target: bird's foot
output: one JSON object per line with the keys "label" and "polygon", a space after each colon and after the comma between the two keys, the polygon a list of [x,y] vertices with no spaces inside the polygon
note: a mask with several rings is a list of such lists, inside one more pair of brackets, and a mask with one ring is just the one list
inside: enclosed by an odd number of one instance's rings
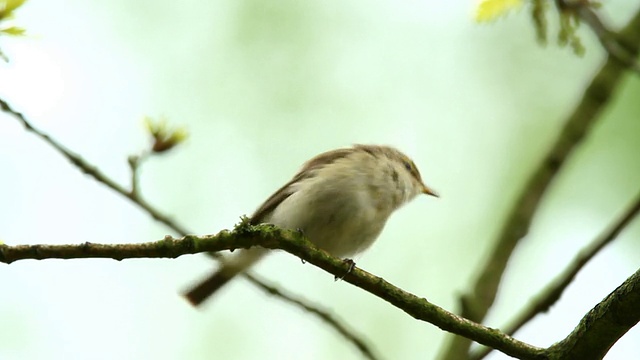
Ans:
{"label": "bird's foot", "polygon": [[342,260],[344,261],[343,262],[349,265],[347,272],[343,275],[341,277],[335,276],[334,281],[343,280],[345,276],[352,272],[352,270],[356,267],[356,263],[351,259],[350,258],[346,258]]}

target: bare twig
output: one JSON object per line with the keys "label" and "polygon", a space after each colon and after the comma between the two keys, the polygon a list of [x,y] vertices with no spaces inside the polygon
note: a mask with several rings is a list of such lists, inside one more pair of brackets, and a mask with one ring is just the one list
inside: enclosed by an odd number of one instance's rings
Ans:
{"label": "bare twig", "polygon": [[[294,294],[285,292],[285,290],[274,287],[269,287],[265,282],[259,283],[260,279],[256,280],[256,275],[253,276],[255,277],[247,278],[247,280],[257,286],[268,294],[273,295],[280,296],[283,301],[291,303],[305,310],[314,314],[321,320],[326,322],[343,336],[353,343],[367,359],[377,359],[378,357],[373,353],[373,349],[360,338],[358,336],[354,336],[353,330],[348,329],[345,325],[328,310],[321,310],[318,305],[314,305],[314,307],[309,306],[306,300],[301,297]],[[206,255],[214,259],[222,257],[218,253],[212,252],[207,252]]]}
{"label": "bare twig", "polygon": [[139,244],[126,244],[112,245],[87,243],[76,245],[24,245],[14,246],[0,245],[0,262],[8,263],[24,259],[47,259],[54,258],[63,259],[95,257],[117,259],[148,257],[174,258],[186,254],[192,254],[200,252],[212,252],[257,246],[273,249],[282,249],[336,276],[342,276],[343,280],[365,290],[397,307],[416,319],[431,323],[444,330],[468,337],[482,344],[493,347],[509,355],[523,359],[545,359],[543,349],[526,344],[496,330],[472,322],[449,312],[417,296],[407,292],[370,273],[355,267],[349,272],[347,271],[352,265],[317,248],[298,231],[280,229],[272,225],[252,225],[244,221],[232,231],[222,231],[215,235],[201,237],[189,235],[177,240],[168,236],[161,241]]}
{"label": "bare twig", "polygon": [[291,293],[285,293],[284,290],[274,287],[269,287],[264,283],[257,283],[255,277],[247,278],[247,279],[269,294],[279,296],[283,301],[291,303],[298,307],[302,308],[306,311],[315,315],[320,319],[328,324],[360,350],[360,351],[365,358],[373,360],[378,358],[368,344],[363,341],[360,337],[355,335],[354,330],[347,328],[345,324],[342,323],[340,319],[336,318],[330,311],[321,309],[317,305],[309,306],[307,301],[296,295]]}
{"label": "bare twig", "polygon": [[95,166],[87,162],[81,157],[73,152],[45,133],[31,125],[29,121],[25,118],[23,114],[12,109],[6,101],[0,99],[0,109],[5,112],[12,115],[23,124],[28,131],[36,135],[50,145],[80,170],[119,194],[127,198],[140,207],[156,220],[181,235],[185,235],[191,233],[169,217],[153,207],[140,197],[132,196],[132,192],[128,190],[110,178]]}
{"label": "bare twig", "polygon": [[[512,335],[524,325],[538,314],[547,311],[553,304],[559,300],[564,291],[583,267],[603,248],[617,238],[619,234],[640,212],[640,192],[632,203],[613,224],[588,246],[580,252],[560,275],[555,279],[537,295],[531,299],[527,307],[520,311],[509,324],[501,329],[507,334]],[[484,358],[492,349],[484,347],[472,353],[469,358],[472,360],[479,360]]]}
{"label": "bare twig", "polygon": [[128,157],[128,163],[130,168],[131,176],[131,188],[129,192],[130,193],[130,197],[135,198],[140,198],[139,183],[139,171],[140,167],[145,160],[149,158],[149,152],[144,152],[140,155],[133,155]]}
{"label": "bare twig", "polygon": [[[607,61],[594,78],[586,90],[580,103],[569,118],[549,152],[524,185],[510,212],[487,260],[473,286],[471,291],[461,297],[461,316],[477,322],[482,322],[495,299],[506,265],[519,241],[527,234],[533,217],[543,196],[554,178],[576,147],[600,118],[600,112],[604,109],[627,69],[627,65],[610,56]],[[617,37],[633,57],[637,56],[640,43],[640,13],[639,11]],[[442,359],[455,360],[467,358],[471,344],[470,340],[459,337],[453,337],[442,353]]]}
{"label": "bare twig", "polygon": [[639,74],[640,74],[640,65],[636,60],[634,54],[630,53],[620,44],[616,38],[616,34],[608,28],[594,10],[591,2],[582,0],[578,1],[572,0],[556,0],[557,5],[560,10],[572,11],[577,14],[580,19],[587,24],[597,37],[602,46],[610,56],[618,60],[630,69]]}
{"label": "bare twig", "polygon": [[[130,191],[119,184],[100,171],[97,167],[89,163],[79,156],[42,131],[33,126],[21,113],[12,109],[6,101],[0,99],[0,109],[18,119],[28,131],[36,135],[50,145],[79,169],[117,193],[125,197],[140,207],[156,220],[182,236],[193,233],[165,214],[155,208],[143,199],[139,192],[137,184],[137,174],[139,163],[139,158],[133,161],[129,160],[129,164],[132,172],[132,183]],[[292,294],[278,289],[277,287],[249,272],[244,272],[243,276],[264,292],[284,301],[297,306],[315,315],[343,336],[362,352],[364,356],[370,359],[375,359],[373,351],[364,340],[352,332],[333,315],[325,311],[319,309],[317,305],[308,303],[308,301]],[[101,249],[100,245],[85,243],[85,250],[96,246],[96,250]],[[30,250],[37,254],[45,250],[36,246]],[[219,253],[212,256],[219,257]]]}

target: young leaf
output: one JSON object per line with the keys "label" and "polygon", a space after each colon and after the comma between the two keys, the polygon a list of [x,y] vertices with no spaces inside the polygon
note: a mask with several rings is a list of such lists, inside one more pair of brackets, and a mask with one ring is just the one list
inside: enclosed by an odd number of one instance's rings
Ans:
{"label": "young leaf", "polygon": [[520,7],[524,1],[520,0],[482,0],[477,9],[475,18],[476,22],[490,22],[495,20],[500,17],[506,15],[510,11]]}

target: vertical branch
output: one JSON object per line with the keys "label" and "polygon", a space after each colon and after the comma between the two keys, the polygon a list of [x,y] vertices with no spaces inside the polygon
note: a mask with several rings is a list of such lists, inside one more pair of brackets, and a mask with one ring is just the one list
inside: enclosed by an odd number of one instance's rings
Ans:
{"label": "vertical branch", "polygon": [[640,270],[638,270],[583,317],[577,327],[564,339],[548,348],[546,352],[550,359],[565,359],[600,360],[604,358],[608,351],[620,338],[640,321]]}
{"label": "vertical branch", "polygon": [[[640,191],[636,197],[620,216],[597,238],[581,251],[565,269],[565,270],[536,295],[531,298],[529,304],[515,315],[510,323],[501,328],[503,332],[511,336],[523,326],[541,312],[545,312],[555,303],[559,300],[565,290],[582,268],[606,246],[618,237],[619,233],[629,225],[632,221],[640,212]],[[481,360],[493,349],[484,347],[470,354],[470,360]]]}
{"label": "vertical branch", "polygon": [[[543,196],[551,183],[573,151],[600,118],[599,116],[616,89],[629,66],[610,55],[607,60],[585,91],[582,100],[568,119],[555,142],[545,157],[524,185],[521,193],[515,202],[486,261],[470,291],[461,297],[461,316],[481,324],[494,301],[509,259],[518,243],[528,232],[533,217]],[[625,28],[617,36],[620,42],[631,55],[637,57],[640,40],[640,12],[638,12]],[[471,340],[456,336],[450,339],[442,354],[441,359],[456,360],[467,358]]]}

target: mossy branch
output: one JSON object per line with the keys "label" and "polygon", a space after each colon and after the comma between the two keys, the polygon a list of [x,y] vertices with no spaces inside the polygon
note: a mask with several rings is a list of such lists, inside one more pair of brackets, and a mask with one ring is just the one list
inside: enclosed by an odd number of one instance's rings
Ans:
{"label": "mossy branch", "polygon": [[445,310],[422,298],[401,289],[383,279],[356,267],[350,270],[351,264],[320,250],[307,240],[301,232],[281,229],[271,225],[250,225],[245,219],[231,231],[224,230],[214,235],[200,236],[190,235],[180,238],[168,236],[159,241],[136,244],[116,244],[112,245],[87,243],[72,245],[25,245],[11,246],[4,244],[0,245],[0,262],[8,264],[18,260],[37,259],[111,258],[117,260],[132,258],[175,258],[183,255],[204,252],[213,252],[258,246],[273,249],[282,249],[388,302],[414,318],[433,324],[444,330],[465,337],[519,359],[600,359],[617,339],[637,323],[640,316],[640,270],[588,313],[577,328],[565,339],[546,349],[536,347],[517,340],[502,332],[473,322]]}
{"label": "mossy branch", "polygon": [[585,315],[577,326],[566,338],[547,349],[550,359],[566,359],[599,360],[603,358],[611,347],[630,329],[640,321],[640,269]]}
{"label": "mossy branch", "polygon": [[34,259],[39,260],[52,259],[103,258],[119,260],[134,258],[176,258],[183,255],[228,250],[258,246],[271,249],[282,249],[332,274],[385,300],[413,317],[433,324],[444,330],[470,338],[477,342],[499,350],[509,355],[523,359],[544,359],[542,349],[526,344],[496,330],[472,322],[447,311],[431,303],[425,299],[405,291],[376,276],[356,267],[349,271],[350,264],[318,249],[304,237],[301,232],[281,229],[271,225],[250,225],[245,219],[231,231],[224,230],[214,235],[201,236],[189,235],[179,238],[168,236],[159,241],[135,244],[97,244],[88,242],[74,245],[20,245],[16,246],[0,245],[0,262],[8,264],[19,260]]}

